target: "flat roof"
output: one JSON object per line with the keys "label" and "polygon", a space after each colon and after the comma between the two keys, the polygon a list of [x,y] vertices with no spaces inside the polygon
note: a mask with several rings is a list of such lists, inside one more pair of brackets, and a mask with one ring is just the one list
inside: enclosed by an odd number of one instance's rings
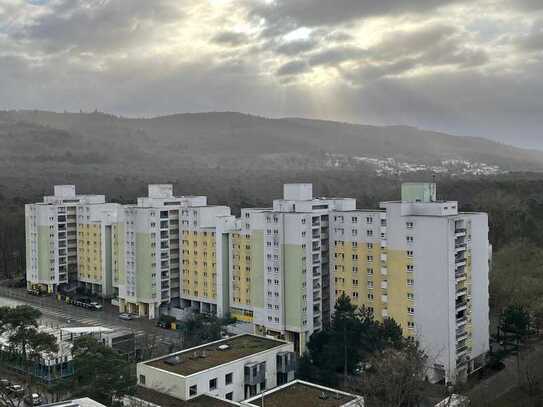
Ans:
{"label": "flat roof", "polygon": [[206,395],[202,395],[187,401],[182,400],[163,393],[139,386],[138,385],[134,397],[150,403],[164,407],[181,407],[185,406],[192,407],[226,407],[239,406],[239,404]]}
{"label": "flat roof", "polygon": [[106,406],[88,397],[63,401],[55,403],[42,405],[45,407],[82,407],[106,407]]}
{"label": "flat roof", "polygon": [[[187,376],[199,372],[255,354],[287,344],[287,342],[249,334],[243,334],[234,337],[213,342],[179,352],[173,353],[160,358],[143,363],[147,365],[184,376]],[[228,349],[220,350],[218,347],[222,345],[228,345]],[[202,353],[206,355],[203,358]]]}
{"label": "flat roof", "polygon": [[[306,382],[297,380],[288,384],[272,390],[268,393],[264,393],[264,407],[340,407],[357,399],[357,396],[343,392]],[[260,395],[246,401],[250,405],[262,407],[262,396]]]}

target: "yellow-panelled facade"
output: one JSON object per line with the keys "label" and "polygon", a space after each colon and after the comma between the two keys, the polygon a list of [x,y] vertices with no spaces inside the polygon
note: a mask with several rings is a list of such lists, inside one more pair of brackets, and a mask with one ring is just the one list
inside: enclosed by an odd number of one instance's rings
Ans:
{"label": "yellow-panelled facade", "polygon": [[[336,241],[334,255],[334,278],[336,299],[343,293],[350,297],[352,302],[359,307],[364,307],[373,311],[375,320],[382,321],[385,315],[392,318],[401,325],[405,336],[410,336],[414,335],[414,330],[409,328],[413,326],[413,317],[408,310],[414,308],[413,283],[413,273],[408,271],[408,265],[412,264],[405,251],[397,251],[381,248],[379,244],[361,241]],[[380,256],[386,256],[383,261]]]}
{"label": "yellow-panelled facade", "polygon": [[79,261],[78,274],[78,278],[86,282],[97,283],[101,283],[103,270],[102,271],[101,229],[101,225],[97,224],[80,224],[78,227],[78,257]]}
{"label": "yellow-panelled facade", "polygon": [[197,298],[203,301],[213,302],[217,299],[216,252],[215,232],[207,231],[185,231],[182,231],[182,251],[183,255],[182,272],[182,296],[186,297]]}
{"label": "yellow-panelled facade", "polygon": [[232,239],[232,290],[233,288],[232,297],[233,303],[238,305],[247,306],[251,306],[251,239],[245,235],[241,235],[235,232]]}
{"label": "yellow-panelled facade", "polygon": [[343,293],[350,297],[353,303],[359,307],[363,307],[373,310],[376,319],[380,320],[384,306],[381,300],[382,291],[381,286],[382,277],[379,259],[380,257],[380,247],[374,244],[358,241],[359,242],[345,241],[336,241],[335,245],[334,264],[336,295],[337,298]]}
{"label": "yellow-panelled facade", "polygon": [[407,251],[403,250],[388,250],[387,256],[388,274],[387,273],[388,280],[388,316],[396,321],[402,328],[404,336],[413,336],[415,331],[409,328],[414,326],[414,310],[415,306],[414,295],[414,276],[412,259],[407,255]]}

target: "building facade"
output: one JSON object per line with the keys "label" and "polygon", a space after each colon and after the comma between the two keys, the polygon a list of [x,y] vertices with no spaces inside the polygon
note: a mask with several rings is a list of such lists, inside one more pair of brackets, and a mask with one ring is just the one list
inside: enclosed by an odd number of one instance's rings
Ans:
{"label": "building facade", "polygon": [[28,285],[40,285],[45,292],[54,293],[59,285],[71,286],[77,284],[78,278],[78,236],[77,207],[83,204],[94,205],[101,205],[105,203],[105,197],[101,195],[77,195],[74,186],[68,185],[54,186],[54,195],[44,197],[43,202],[25,205],[26,254],[27,276]]}
{"label": "building facade", "polygon": [[456,201],[437,201],[435,184],[403,184],[401,202],[381,202],[382,211],[372,212],[360,210],[345,212],[334,212],[332,263],[335,276],[333,280],[335,297],[345,292],[357,306],[369,308],[377,319],[392,318],[402,326],[405,336],[417,339],[430,358],[429,380],[455,382],[483,366],[485,356],[489,349],[489,326],[488,283],[489,261],[488,219],[485,213],[460,213]]}
{"label": "building facade", "polygon": [[297,351],[303,353],[306,343],[313,332],[320,330],[329,322],[331,309],[333,305],[329,261],[330,213],[335,210],[353,210],[356,205],[355,199],[346,198],[313,198],[312,184],[285,184],[282,199],[274,200],[272,208],[258,209],[242,209],[237,229],[231,233],[230,303],[231,315],[254,324],[256,333],[270,335],[293,342]]}
{"label": "building facade", "polygon": [[285,184],[282,199],[274,200],[269,208],[244,208],[236,220],[229,207],[208,205],[205,196],[174,196],[172,185],[150,185],[147,196],[130,205],[106,203],[102,195],[76,195],[74,186],[57,186],[53,197],[45,197],[43,203],[26,205],[27,251],[27,279],[29,287],[38,285],[50,292],[79,284],[100,295],[116,299],[120,311],[152,318],[176,308],[223,316],[229,314],[252,325],[254,333],[292,342],[296,351],[301,354],[311,334],[322,329],[329,323],[337,297],[345,292],[357,306],[369,308],[378,320],[393,318],[401,325],[405,336],[418,339],[432,359],[430,380],[455,381],[482,366],[489,344],[488,276],[490,256],[487,215],[483,213],[460,213],[457,201],[437,201],[436,184],[412,183],[403,185],[401,201],[382,202],[378,210],[357,209],[353,198],[315,198],[311,184]]}
{"label": "building facade", "polygon": [[259,394],[266,390],[286,383],[294,379],[295,370],[293,344],[260,336],[245,334],[217,341],[137,364],[138,385],[185,401],[198,398],[202,395],[210,395],[228,400],[239,401]]}

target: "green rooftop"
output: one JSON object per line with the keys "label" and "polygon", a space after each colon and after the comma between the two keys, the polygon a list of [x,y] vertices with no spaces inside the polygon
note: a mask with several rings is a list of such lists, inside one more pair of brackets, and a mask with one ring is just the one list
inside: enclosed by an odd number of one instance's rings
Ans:
{"label": "green rooftop", "polygon": [[258,336],[246,334],[203,345],[198,347],[168,355],[148,362],[143,362],[147,365],[181,375],[186,376],[196,373],[255,354],[277,347],[285,345],[285,342]]}
{"label": "green rooftop", "polygon": [[[331,389],[327,389],[297,381],[291,384],[276,390],[272,390],[264,395],[264,403],[265,407],[340,407],[355,400],[356,396],[336,392]],[[262,399],[259,395],[256,400],[250,402],[251,405],[262,407]],[[360,406],[364,406],[363,401]]]}
{"label": "green rooftop", "polygon": [[239,404],[205,395],[200,396],[187,401],[182,400],[144,387],[138,386],[135,393],[134,397],[149,403],[163,407],[231,407]]}

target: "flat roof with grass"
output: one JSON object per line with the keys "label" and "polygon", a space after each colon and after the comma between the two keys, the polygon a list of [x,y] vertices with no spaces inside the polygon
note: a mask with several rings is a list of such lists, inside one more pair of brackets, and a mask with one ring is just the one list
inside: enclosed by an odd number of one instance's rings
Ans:
{"label": "flat roof with grass", "polygon": [[158,392],[144,387],[138,386],[133,397],[143,401],[149,403],[163,407],[181,407],[185,406],[190,407],[228,407],[239,406],[238,403],[231,402],[214,397],[205,395],[202,395],[187,401],[182,400],[163,393]]}
{"label": "flat roof with grass", "polygon": [[[344,406],[357,407],[364,407],[364,403],[363,398],[350,394],[310,383],[297,380],[293,382],[271,390],[264,394],[264,403],[265,407],[340,407]],[[262,407],[262,394],[245,401],[246,404],[255,406]]]}
{"label": "flat roof with grass", "polygon": [[246,334],[206,344],[183,351],[170,354],[160,358],[145,362],[146,365],[184,376],[187,376],[234,361],[268,350],[285,345],[288,343],[278,340],[249,334]]}

